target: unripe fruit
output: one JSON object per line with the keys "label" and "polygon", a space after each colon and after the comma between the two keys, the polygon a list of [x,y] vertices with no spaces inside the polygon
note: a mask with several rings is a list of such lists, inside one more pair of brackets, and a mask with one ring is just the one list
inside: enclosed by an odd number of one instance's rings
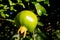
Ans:
{"label": "unripe fruit", "polygon": [[37,17],[32,11],[28,10],[24,10],[24,11],[19,12],[15,18],[15,23],[16,21],[17,26],[25,26],[29,32],[35,31],[33,30],[36,28],[38,20]]}

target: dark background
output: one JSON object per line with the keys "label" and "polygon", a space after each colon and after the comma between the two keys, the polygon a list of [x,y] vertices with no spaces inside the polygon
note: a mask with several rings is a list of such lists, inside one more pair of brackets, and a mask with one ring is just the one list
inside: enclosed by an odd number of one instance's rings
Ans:
{"label": "dark background", "polygon": [[[56,0],[50,0],[50,7],[46,6],[48,5],[42,5],[46,8],[48,16],[41,16],[41,21],[44,23],[44,27],[41,27],[41,30],[45,31],[49,39],[50,40],[56,40],[54,39],[55,37],[56,36],[52,35],[53,32],[60,29],[60,20],[59,22],[60,18],[60,1]],[[0,27],[1,25],[0,30],[0,40],[10,40],[12,36],[16,33],[18,28],[14,27],[11,22],[4,20],[0,20]],[[10,17],[8,18],[13,19],[20,10],[21,12],[23,8],[22,7],[18,5],[14,6],[14,8],[18,10],[16,14],[14,11],[11,11],[8,9],[7,12],[8,14],[9,12]],[[9,6],[10,6],[7,0],[2,1],[4,2],[0,2],[0,3],[7,4],[9,8]],[[25,2],[26,8],[26,10],[27,8],[28,10],[27,5]],[[11,0],[14,2],[16,2],[16,0],[15,1]],[[10,13],[10,11],[12,13],[11,15]],[[17,7],[21,7],[22,8],[19,8]],[[42,1],[41,5],[43,3]],[[58,40],[58,39],[57,38],[57,40]]]}

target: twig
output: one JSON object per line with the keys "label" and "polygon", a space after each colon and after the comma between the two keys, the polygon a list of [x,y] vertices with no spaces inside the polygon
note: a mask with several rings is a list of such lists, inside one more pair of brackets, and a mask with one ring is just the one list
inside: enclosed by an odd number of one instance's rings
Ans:
{"label": "twig", "polygon": [[0,18],[0,20],[5,20],[7,19]]}
{"label": "twig", "polygon": [[0,18],[0,20],[10,21],[11,22],[15,23],[15,21],[10,19],[6,19]]}
{"label": "twig", "polygon": [[36,40],[34,34],[34,30],[33,33],[33,40]]}

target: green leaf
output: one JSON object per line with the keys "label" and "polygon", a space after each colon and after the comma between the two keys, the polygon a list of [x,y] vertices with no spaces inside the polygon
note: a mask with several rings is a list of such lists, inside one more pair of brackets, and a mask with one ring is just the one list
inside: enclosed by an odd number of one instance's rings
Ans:
{"label": "green leaf", "polygon": [[45,0],[44,2],[46,5],[47,3],[49,7],[50,6],[49,1],[50,0]]}
{"label": "green leaf", "polygon": [[4,14],[2,11],[0,14],[3,18],[9,17],[9,15],[8,14]]}
{"label": "green leaf", "polygon": [[31,0],[26,0],[24,1],[29,2]]}
{"label": "green leaf", "polygon": [[1,1],[3,0],[0,0]]}
{"label": "green leaf", "polygon": [[1,9],[0,8],[0,12],[3,12],[5,10]]}
{"label": "green leaf", "polygon": [[33,38],[30,38],[30,40],[33,40]]}
{"label": "green leaf", "polygon": [[25,7],[26,6],[22,3],[17,3],[22,6],[23,6],[24,9]]}
{"label": "green leaf", "polygon": [[18,40],[19,38],[19,34],[15,34],[14,36],[13,34],[12,40]]}
{"label": "green leaf", "polygon": [[8,16],[9,18],[9,14],[5,14],[7,18]]}
{"label": "green leaf", "polygon": [[37,35],[36,40],[43,40],[43,38],[39,35]]}
{"label": "green leaf", "polygon": [[22,0],[17,0],[18,3],[16,3],[24,7],[22,8],[25,8],[25,6],[22,2]]}
{"label": "green leaf", "polygon": [[14,7],[12,6],[10,6],[10,10],[14,10]]}
{"label": "green leaf", "polygon": [[4,18],[6,18],[6,16],[2,11],[0,15]]}
{"label": "green leaf", "polygon": [[38,22],[39,27],[40,26],[44,26],[44,25],[42,22]]}
{"label": "green leaf", "polygon": [[53,32],[53,35],[57,35],[54,37],[58,37],[55,39],[60,39],[60,30],[55,30],[57,31]]}
{"label": "green leaf", "polygon": [[10,10],[12,11],[12,10],[16,12],[18,10],[15,10],[13,6],[10,6]]}
{"label": "green leaf", "polygon": [[45,0],[36,0],[37,2],[41,2]]}
{"label": "green leaf", "polygon": [[48,6],[50,6],[49,1],[50,0],[37,0],[35,1],[40,2],[44,1],[44,4],[48,4]]}
{"label": "green leaf", "polygon": [[39,16],[46,15],[46,10],[43,6],[36,2],[31,2],[34,4],[37,11],[37,13]]}
{"label": "green leaf", "polygon": [[0,4],[0,7],[5,6],[2,4]]}
{"label": "green leaf", "polygon": [[36,33],[36,40],[48,40],[48,38],[45,33],[46,32],[44,32],[38,28],[34,31],[36,31],[35,35]]}
{"label": "green leaf", "polygon": [[17,0],[18,3],[21,3],[23,1],[21,0]]}
{"label": "green leaf", "polygon": [[8,5],[4,5],[3,8],[5,11],[8,11],[6,10],[10,8],[6,6]]}
{"label": "green leaf", "polygon": [[17,5],[14,3],[10,0],[8,0],[10,5]]}
{"label": "green leaf", "polygon": [[6,9],[7,8],[7,4],[6,6],[5,4],[3,9]]}

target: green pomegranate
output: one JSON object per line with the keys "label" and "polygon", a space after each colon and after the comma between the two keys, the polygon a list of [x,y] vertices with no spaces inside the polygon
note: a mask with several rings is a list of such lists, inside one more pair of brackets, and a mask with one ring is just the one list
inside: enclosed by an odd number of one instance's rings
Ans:
{"label": "green pomegranate", "polygon": [[19,31],[23,30],[22,31],[22,34],[25,30],[30,32],[34,31],[35,27],[36,28],[38,20],[37,17],[32,11],[28,10],[24,10],[20,12],[19,12],[15,18],[15,21],[18,27],[20,27]]}

